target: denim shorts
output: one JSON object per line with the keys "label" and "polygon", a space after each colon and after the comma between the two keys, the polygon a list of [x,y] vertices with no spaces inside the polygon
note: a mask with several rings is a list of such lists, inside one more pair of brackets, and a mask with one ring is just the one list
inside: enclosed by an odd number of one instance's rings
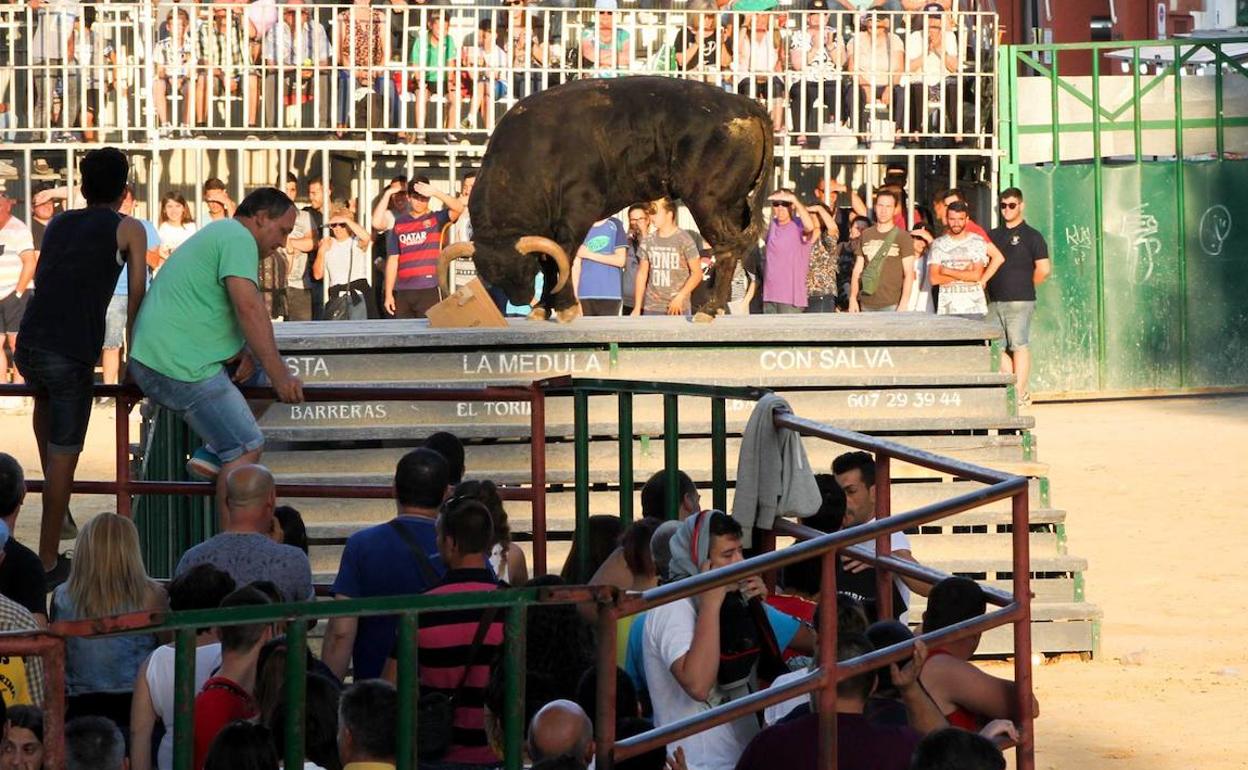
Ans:
{"label": "denim shorts", "polygon": [[987,321],[999,326],[1005,338],[1007,350],[1011,352],[1028,346],[1031,321],[1035,307],[1035,301],[1006,301],[989,303]]}
{"label": "denim shorts", "polygon": [[105,319],[105,333],[103,345],[103,349],[119,349],[123,346],[128,314],[128,295],[113,295],[107,307]]}
{"label": "denim shorts", "polygon": [[[146,396],[158,404],[179,414],[212,452],[224,463],[232,462],[244,454],[261,449],[264,443],[264,438],[245,399],[225,369],[200,382],[186,382],[170,378],[132,359],[129,364],[129,370]],[[246,384],[262,384],[259,377],[254,377]]]}
{"label": "denim shorts", "polygon": [[20,342],[14,357],[14,364],[30,386],[38,390],[37,400],[46,399],[49,412],[49,432],[47,438],[47,452],[57,454],[78,454],[82,450],[91,414],[94,379],[94,367],[58,353],[22,346]]}

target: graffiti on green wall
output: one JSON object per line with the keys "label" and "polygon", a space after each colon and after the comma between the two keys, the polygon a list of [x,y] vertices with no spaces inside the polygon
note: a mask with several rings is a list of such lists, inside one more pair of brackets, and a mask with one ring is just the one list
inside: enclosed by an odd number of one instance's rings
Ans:
{"label": "graffiti on green wall", "polygon": [[1180,166],[1168,161],[1102,167],[1101,222],[1096,222],[1094,171],[1091,163],[1022,168],[1020,180],[1027,199],[1027,219],[1047,237],[1054,262],[1053,278],[1040,288],[1032,338],[1035,363],[1033,388],[1038,391],[1057,392],[1229,386],[1248,384],[1248,195],[1248,161],[1186,161]]}

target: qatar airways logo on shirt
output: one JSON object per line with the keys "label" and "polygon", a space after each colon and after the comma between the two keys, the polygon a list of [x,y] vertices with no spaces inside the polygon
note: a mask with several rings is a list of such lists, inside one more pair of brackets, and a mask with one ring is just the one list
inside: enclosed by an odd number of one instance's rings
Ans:
{"label": "qatar airways logo on shirt", "polygon": [[400,233],[398,237],[400,245],[410,247],[423,245],[427,239],[427,231],[418,231],[416,232],[410,232]]}

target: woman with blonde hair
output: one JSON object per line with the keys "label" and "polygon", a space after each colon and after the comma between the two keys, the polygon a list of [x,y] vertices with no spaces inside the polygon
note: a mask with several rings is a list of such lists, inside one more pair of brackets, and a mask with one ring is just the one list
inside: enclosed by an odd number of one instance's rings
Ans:
{"label": "woman with blonde hair", "polygon": [[[67,582],[56,588],[52,597],[51,620],[58,621],[98,618],[146,610],[161,611],[168,607],[164,589],[147,575],[142,560],[137,529],[131,520],[112,513],[103,513],[82,526],[76,541],[70,574]],[[116,724],[128,736],[132,696],[136,674],[142,663],[158,644],[157,636],[150,633],[91,639],[71,637],[66,638],[67,719],[89,715],[104,716]]]}

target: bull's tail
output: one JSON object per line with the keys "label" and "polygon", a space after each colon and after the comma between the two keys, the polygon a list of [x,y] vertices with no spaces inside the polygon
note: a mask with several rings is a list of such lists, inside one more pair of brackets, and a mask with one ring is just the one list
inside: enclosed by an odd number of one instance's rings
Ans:
{"label": "bull's tail", "polygon": [[745,220],[743,224],[747,242],[752,245],[763,235],[763,209],[771,193],[774,159],[774,136],[769,116],[764,122],[755,121],[760,135],[760,156],[753,183],[748,196],[748,211],[744,212]]}

